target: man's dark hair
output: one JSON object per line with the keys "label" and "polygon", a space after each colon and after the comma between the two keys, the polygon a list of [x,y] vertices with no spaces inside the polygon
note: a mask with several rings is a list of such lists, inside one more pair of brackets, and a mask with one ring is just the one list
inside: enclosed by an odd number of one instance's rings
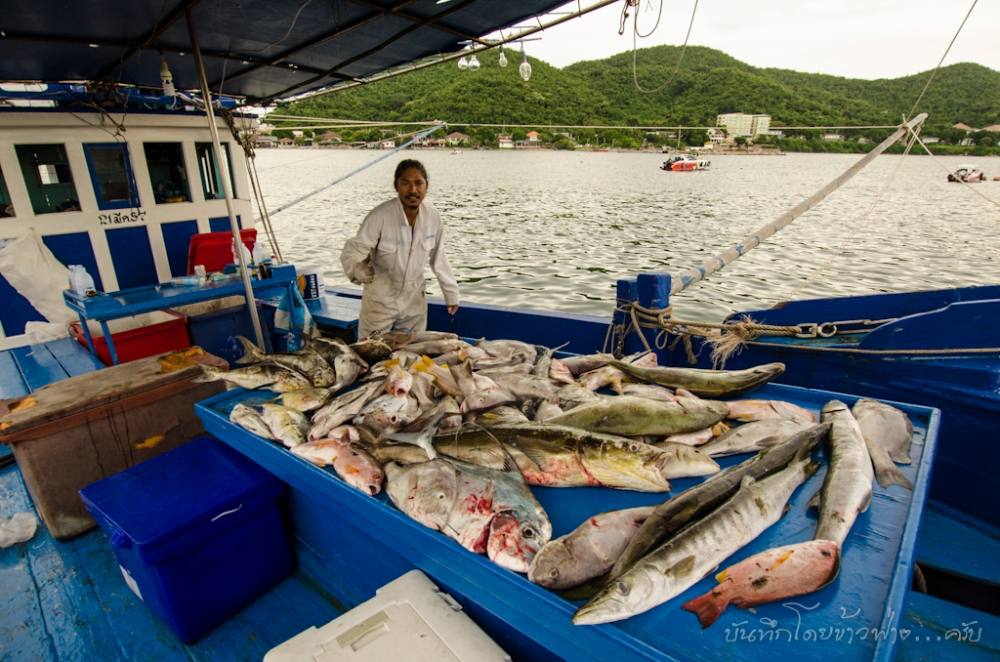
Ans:
{"label": "man's dark hair", "polygon": [[393,184],[394,186],[404,172],[409,169],[413,168],[418,169],[429,185],[429,178],[425,167],[420,161],[413,159],[405,159],[400,161],[395,170]]}

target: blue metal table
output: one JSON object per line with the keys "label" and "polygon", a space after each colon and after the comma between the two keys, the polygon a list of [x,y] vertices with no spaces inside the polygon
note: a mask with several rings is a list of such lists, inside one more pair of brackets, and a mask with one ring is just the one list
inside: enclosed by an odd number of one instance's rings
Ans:
{"label": "blue metal table", "polygon": [[361,300],[355,297],[342,296],[331,292],[324,292],[320,298],[306,301],[307,306],[317,324],[322,328],[326,327],[356,333],[360,314]]}
{"label": "blue metal table", "polygon": [[[348,605],[364,601],[377,587],[416,566],[459,600],[474,619],[516,659],[606,659],[677,660],[696,659],[769,660],[779,656],[797,660],[860,659],[891,660],[900,641],[910,633],[900,621],[912,573],[917,535],[940,423],[937,409],[894,403],[909,415],[914,425],[911,465],[900,468],[914,483],[913,493],[896,485],[886,490],[875,484],[870,510],[859,517],[846,541],[839,579],[819,592],[746,611],[731,607],[714,626],[703,631],[693,615],[681,610],[682,603],[712,588],[716,581],[709,576],[678,597],[646,613],[618,623],[595,626],[574,626],[569,619],[578,605],[490,562],[486,557],[470,553],[450,539],[409,519],[390,504],[384,494],[373,499],[344,484],[331,470],[319,468],[228,422],[228,413],[237,402],[258,402],[273,397],[269,391],[252,392],[236,389],[199,403],[196,408],[208,431],[267,468],[289,485],[289,508],[300,562],[308,574]],[[586,518],[603,511],[663,502],[665,495],[596,488],[535,488],[531,488],[550,516],[554,537],[567,533]],[[768,548],[813,538],[816,517],[807,513],[806,502],[822,486],[826,465],[793,495],[787,516],[725,562],[726,566]],[[853,405],[854,396],[771,384],[744,396],[784,399],[816,412],[833,396]],[[675,494],[697,483],[698,479],[672,480]],[[721,458],[725,467],[746,457]]]}
{"label": "blue metal table", "polygon": [[[96,351],[89,329],[88,320],[97,321],[100,325],[109,349],[113,365],[119,363],[108,321],[183,305],[244,294],[243,282],[237,277],[230,281],[202,286],[187,286],[167,283],[124,290],[87,297],[68,290],[63,291],[64,300],[68,307],[77,313],[90,352],[96,356]],[[252,280],[254,293],[257,298],[278,297],[296,287],[296,274],[294,265],[280,265],[272,268],[270,277]]]}

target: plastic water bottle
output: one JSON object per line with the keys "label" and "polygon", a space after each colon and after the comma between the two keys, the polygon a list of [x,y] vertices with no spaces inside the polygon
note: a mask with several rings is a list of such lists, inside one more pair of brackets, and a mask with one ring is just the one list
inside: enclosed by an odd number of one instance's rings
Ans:
{"label": "plastic water bottle", "polygon": [[[244,258],[246,264],[248,268],[252,261],[252,256],[244,243],[240,240],[239,246]],[[240,263],[239,258],[236,252],[235,240],[231,248],[232,252],[233,263],[238,266]]]}
{"label": "plastic water bottle", "polygon": [[69,265],[69,289],[73,290],[78,296],[94,296],[96,293],[95,283],[92,277],[83,265]]}

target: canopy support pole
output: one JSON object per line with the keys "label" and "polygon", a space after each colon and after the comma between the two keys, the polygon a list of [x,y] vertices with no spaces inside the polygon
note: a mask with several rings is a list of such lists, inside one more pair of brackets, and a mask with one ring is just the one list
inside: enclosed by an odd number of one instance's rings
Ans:
{"label": "canopy support pole", "polygon": [[[212,139],[214,159],[221,175],[221,183],[228,213],[234,248],[244,289],[244,293],[257,345],[262,351],[266,351],[260,319],[258,313],[252,284],[242,246],[242,242],[233,202],[233,194],[230,186],[231,176],[228,161],[224,155],[218,130],[203,60],[190,8],[185,13],[192,50],[198,71],[208,124]],[[215,173],[206,173],[211,177]]]}

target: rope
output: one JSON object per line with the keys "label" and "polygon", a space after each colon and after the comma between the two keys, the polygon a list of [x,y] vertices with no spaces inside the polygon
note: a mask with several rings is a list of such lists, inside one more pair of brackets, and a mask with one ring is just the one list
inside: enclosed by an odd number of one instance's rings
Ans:
{"label": "rope", "polygon": [[912,116],[931,84],[942,65],[945,59],[958,37],[971,13],[979,0],[973,0],[971,5],[959,27],[935,68],[928,79],[924,87],[908,113],[907,117]]}
{"label": "rope", "polygon": [[334,180],[328,184],[324,185],[304,194],[281,206],[271,212],[271,216],[275,215],[353,176],[400,151],[408,147],[418,140],[444,128],[446,124],[439,124],[431,128],[419,132],[407,141],[373,160]]}
{"label": "rope", "polygon": [[[952,171],[939,160],[915,133],[914,137],[919,143],[926,153],[932,157],[932,161],[943,169],[947,174],[952,174]],[[970,190],[981,197],[988,202],[995,206],[1000,207],[1000,203],[987,196],[969,182],[959,179],[958,181]]]}
{"label": "rope", "polygon": [[[638,80],[637,73],[637,40],[640,35],[638,28],[638,11],[636,11],[634,18],[632,62],[632,66],[633,80],[636,88],[641,92],[647,94],[652,94],[660,91],[674,81],[678,73],[686,51],[698,6],[698,0],[695,0],[686,35],[673,71],[669,77],[660,85],[651,89],[646,89],[641,86]],[[660,16],[658,16],[656,24],[652,30],[646,35],[641,36],[645,37],[649,36],[654,32],[660,21]],[[661,0],[660,9],[660,15],[662,15],[663,0]]]}

